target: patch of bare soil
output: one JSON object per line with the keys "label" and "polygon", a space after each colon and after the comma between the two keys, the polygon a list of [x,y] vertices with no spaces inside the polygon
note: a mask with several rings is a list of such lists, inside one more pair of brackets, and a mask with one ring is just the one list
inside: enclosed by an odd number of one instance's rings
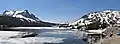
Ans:
{"label": "patch of bare soil", "polygon": [[120,36],[115,36],[111,37],[109,39],[105,39],[103,43],[101,44],[120,44]]}

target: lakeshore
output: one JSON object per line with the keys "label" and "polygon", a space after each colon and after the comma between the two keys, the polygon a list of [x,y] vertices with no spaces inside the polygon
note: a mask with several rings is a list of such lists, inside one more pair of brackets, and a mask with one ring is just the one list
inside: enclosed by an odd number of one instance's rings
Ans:
{"label": "lakeshore", "polygon": [[105,40],[104,41],[102,44],[120,44],[119,40],[120,42],[120,36],[114,36],[110,38]]}

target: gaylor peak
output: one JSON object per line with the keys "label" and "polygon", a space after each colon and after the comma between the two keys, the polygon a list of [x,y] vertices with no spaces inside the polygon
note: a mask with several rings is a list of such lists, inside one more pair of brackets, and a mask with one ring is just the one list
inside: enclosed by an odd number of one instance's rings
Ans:
{"label": "gaylor peak", "polygon": [[34,15],[27,10],[16,11],[14,10],[5,10],[5,13],[4,11],[3,16],[9,16],[19,18],[23,18],[30,22],[33,21],[33,22],[40,21],[37,17],[34,16],[36,15]]}

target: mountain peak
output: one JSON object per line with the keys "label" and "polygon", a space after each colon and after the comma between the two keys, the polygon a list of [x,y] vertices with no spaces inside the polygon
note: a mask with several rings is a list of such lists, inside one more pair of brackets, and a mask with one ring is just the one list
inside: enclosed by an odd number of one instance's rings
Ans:
{"label": "mountain peak", "polygon": [[4,11],[3,16],[9,16],[17,18],[21,18],[25,19],[30,22],[33,21],[34,22],[41,21],[36,17],[34,16],[36,15],[34,15],[27,10],[16,11],[14,10],[5,10],[5,13]]}

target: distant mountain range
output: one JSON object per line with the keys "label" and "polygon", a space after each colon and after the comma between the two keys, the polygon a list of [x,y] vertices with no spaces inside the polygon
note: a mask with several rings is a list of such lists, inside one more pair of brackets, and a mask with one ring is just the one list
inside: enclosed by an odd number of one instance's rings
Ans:
{"label": "distant mountain range", "polygon": [[24,26],[29,27],[30,26],[35,27],[33,26],[37,27],[35,26],[40,26],[44,27],[45,25],[45,27],[58,25],[57,23],[53,23],[47,22],[42,21],[33,14],[31,13],[27,10],[18,11],[10,10],[5,10],[5,11],[0,17],[0,25],[4,25],[13,26],[22,26],[23,27]]}

